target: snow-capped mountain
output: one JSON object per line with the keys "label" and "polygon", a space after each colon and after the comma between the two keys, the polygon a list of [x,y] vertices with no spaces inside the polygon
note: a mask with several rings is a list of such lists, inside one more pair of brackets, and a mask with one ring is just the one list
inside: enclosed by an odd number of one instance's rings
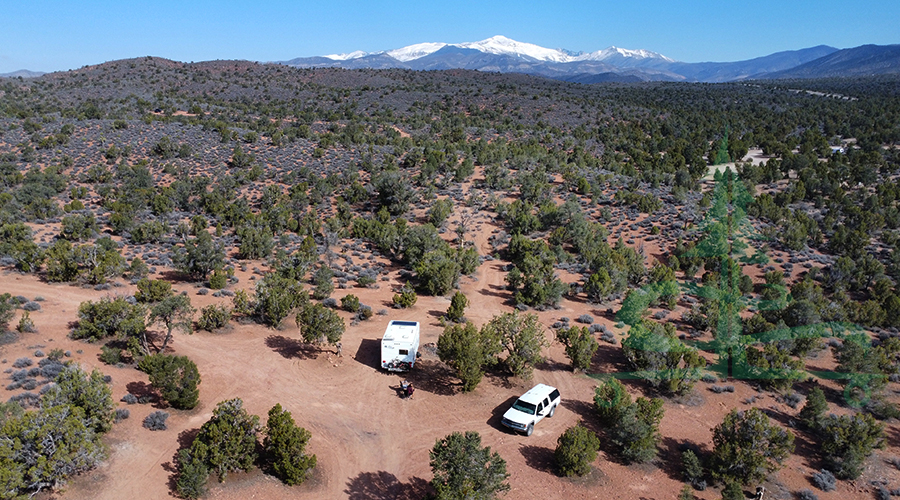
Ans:
{"label": "snow-capped mountain", "polygon": [[529,43],[516,41],[501,35],[497,35],[481,41],[454,44],[438,42],[429,42],[416,44],[392,50],[369,53],[358,51],[346,54],[337,54],[321,56],[336,61],[343,61],[362,58],[371,55],[387,55],[401,62],[409,62],[432,54],[445,47],[455,47],[465,49],[472,49],[487,54],[525,58],[537,61],[557,63],[566,63],[590,60],[595,61],[601,61],[616,57],[622,58],[649,59],[657,59],[669,62],[676,62],[660,54],[646,50],[630,50],[613,47],[589,53],[575,52],[563,49],[552,49]]}
{"label": "snow-capped mountain", "polygon": [[371,68],[379,69],[398,68],[421,70],[465,69],[486,71],[526,73],[567,80],[590,82],[596,76],[604,81],[662,80],[679,81],[727,81],[747,78],[774,71],[785,70],[838,50],[827,46],[784,52],[750,60],[727,63],[683,63],[652,51],[642,49],[632,50],[613,46],[593,52],[581,52],[562,49],[552,49],[498,35],[481,41],[458,43],[428,42],[415,44],[396,49],[368,53],[362,51],[292,59],[281,64],[299,67],[336,67],[352,69]]}

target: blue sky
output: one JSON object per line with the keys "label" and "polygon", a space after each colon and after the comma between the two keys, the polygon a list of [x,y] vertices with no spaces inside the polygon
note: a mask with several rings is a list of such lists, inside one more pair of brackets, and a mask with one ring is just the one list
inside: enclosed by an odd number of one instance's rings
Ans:
{"label": "blue sky", "polygon": [[822,44],[845,48],[866,44],[900,44],[900,2],[885,0],[863,2],[763,0],[753,2],[660,0],[645,1],[563,0],[548,2],[497,0],[465,0],[450,2],[391,0],[378,1],[328,0],[195,1],[191,0],[107,1],[0,0],[0,73],[23,69],[50,71],[71,69],[112,60],[150,55],[190,62],[215,59],[284,60],[296,57],[345,52],[386,50],[426,41],[454,43],[477,41],[497,34],[551,48],[592,51],[613,45],[630,49],[649,49],[681,61],[733,61]]}

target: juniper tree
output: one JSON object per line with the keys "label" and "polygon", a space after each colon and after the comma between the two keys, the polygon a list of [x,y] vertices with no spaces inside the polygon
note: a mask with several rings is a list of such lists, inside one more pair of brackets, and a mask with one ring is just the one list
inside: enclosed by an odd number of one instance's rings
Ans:
{"label": "juniper tree", "polygon": [[192,320],[195,310],[191,305],[190,298],[186,295],[179,294],[170,296],[153,305],[150,310],[149,320],[151,324],[156,323],[164,325],[166,329],[166,335],[159,352],[165,352],[166,348],[172,339],[172,332],[176,329],[189,334],[193,332]]}
{"label": "juniper tree", "polygon": [[564,344],[566,355],[572,363],[573,371],[584,371],[589,368],[594,354],[600,346],[594,337],[586,327],[572,326],[568,328],[562,328],[558,330],[556,336],[557,340]]}
{"label": "juniper tree", "polygon": [[743,485],[763,481],[769,473],[781,468],[783,462],[794,449],[794,436],[791,432],[771,423],[763,411],[757,408],[751,408],[745,411],[733,410],[726,415],[722,423],[715,427],[713,437],[714,448],[712,457],[711,472],[714,478],[727,482],[733,481]]}
{"label": "juniper tree", "polygon": [[534,365],[543,361],[542,350],[547,344],[543,329],[535,314],[521,314],[517,311],[510,313],[505,313],[494,317],[482,327],[481,336],[495,345],[499,345],[508,355],[501,361],[513,375],[526,379],[531,379]]}
{"label": "juniper tree", "polygon": [[152,386],[158,390],[163,400],[175,408],[186,410],[195,408],[199,403],[199,390],[197,386],[202,382],[196,364],[187,357],[160,353],[145,357],[138,363],[138,369],[148,374]]}
{"label": "juniper tree", "polygon": [[564,476],[583,476],[589,472],[592,464],[596,459],[599,450],[600,442],[595,433],[583,426],[580,422],[565,431],[558,439],[558,444],[554,456],[560,473]]}
{"label": "juniper tree", "polygon": [[318,344],[324,342],[335,345],[339,342],[345,330],[345,325],[343,319],[334,311],[321,304],[316,303],[305,305],[297,314],[295,320],[300,330],[301,336],[305,342]]}
{"label": "juniper tree", "polygon": [[222,482],[229,472],[249,470],[257,460],[257,436],[260,430],[259,417],[248,413],[244,408],[242,399],[236,398],[218,403],[210,419],[202,425],[188,452],[179,454],[179,458],[185,460],[180,466],[188,465],[197,470],[203,470],[198,464],[204,464],[208,471],[216,473]]}
{"label": "juniper tree", "polygon": [[462,389],[466,392],[474,390],[483,377],[484,366],[491,363],[496,352],[494,345],[484,338],[476,326],[472,322],[461,324],[454,324],[448,325],[438,339],[437,346],[437,352],[440,359],[455,369],[457,376],[463,383]]}
{"label": "juniper tree", "polygon": [[316,455],[310,455],[306,453],[306,447],[311,436],[310,432],[303,428],[296,425],[290,412],[283,410],[279,403],[269,410],[263,447],[276,475],[288,485],[294,485],[302,483],[316,465]]}
{"label": "juniper tree", "polygon": [[455,432],[437,441],[430,453],[430,463],[434,477],[431,482],[438,500],[493,499],[500,493],[511,490],[507,482],[509,475],[506,470],[506,462],[496,452],[492,452],[491,447],[481,447],[481,437],[477,432],[468,431],[464,434]]}

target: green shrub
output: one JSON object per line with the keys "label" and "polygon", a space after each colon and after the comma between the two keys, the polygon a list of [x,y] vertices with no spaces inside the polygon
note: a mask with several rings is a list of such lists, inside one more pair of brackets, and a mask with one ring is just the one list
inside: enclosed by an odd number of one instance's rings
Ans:
{"label": "green shrub", "polygon": [[610,439],[619,449],[622,456],[629,462],[647,462],[656,456],[658,442],[660,438],[658,428],[663,415],[662,400],[641,398],[634,402],[621,383],[617,379],[611,378],[596,388],[594,401],[602,424],[607,427]]}
{"label": "green shrub", "polygon": [[141,306],[129,304],[122,296],[114,298],[103,298],[96,302],[87,301],[80,304],[78,314],[78,325],[71,333],[72,338],[77,339],[99,340],[109,337],[125,338],[130,337],[142,337],[146,330],[145,319],[146,310]]}
{"label": "green shrub", "polygon": [[348,294],[341,299],[341,306],[345,311],[352,312],[358,312],[360,307],[360,303],[359,298],[352,294]]}
{"label": "green shrub", "polygon": [[463,382],[462,390],[466,392],[474,390],[482,379],[485,365],[490,363],[495,353],[490,340],[482,336],[477,327],[472,323],[448,325],[439,337],[437,343],[437,353],[442,362],[446,363],[456,370],[457,377]]}
{"label": "green shrub", "polygon": [[446,313],[448,320],[455,322],[459,322],[464,318],[465,308],[468,306],[469,302],[466,296],[461,291],[457,291],[451,299],[451,303]]}
{"label": "green shrub", "polygon": [[21,333],[33,333],[37,331],[34,322],[30,317],[30,313],[26,310],[21,317],[17,325],[16,330]]}
{"label": "green shrub", "polygon": [[138,369],[148,374],[152,385],[160,392],[161,397],[173,407],[177,409],[194,409],[199,403],[199,391],[197,387],[200,383],[200,375],[195,363],[185,356],[176,356],[160,353],[143,358],[138,365]]}
{"label": "green shrub", "polygon": [[712,476],[728,484],[733,482],[739,485],[763,481],[769,473],[780,469],[784,461],[794,449],[794,436],[791,432],[771,423],[763,411],[755,407],[745,411],[732,410],[714,430],[713,439],[714,446],[711,469]]}
{"label": "green shrub", "polygon": [[209,278],[209,288],[215,290],[219,290],[225,288],[227,281],[227,273],[222,270],[214,270]]}
{"label": "green shrub", "polygon": [[554,456],[561,475],[566,476],[583,476],[589,472],[592,464],[596,459],[599,450],[600,442],[596,435],[579,423],[567,429],[558,439],[558,443]]}
{"label": "green shrub", "polygon": [[308,430],[296,425],[290,412],[283,410],[280,404],[276,404],[269,412],[265,438],[263,445],[268,458],[276,475],[288,485],[294,485],[302,483],[308,476],[311,470],[316,466],[317,460],[315,455],[307,455],[305,449],[311,436]]}
{"label": "green shrub", "polygon": [[134,296],[137,301],[143,303],[154,303],[160,301],[173,294],[170,282],[162,280],[153,280],[145,278],[138,281],[137,286],[137,290]]}
{"label": "green shrub", "polygon": [[839,417],[834,415],[821,419],[818,425],[817,434],[822,438],[821,449],[826,466],[838,479],[856,479],[862,472],[866,458],[876,449],[885,448],[885,440],[884,425],[875,421],[871,415],[865,414],[843,415]]}
{"label": "green shrub", "polygon": [[316,271],[313,277],[314,288],[312,294],[313,298],[317,300],[322,300],[329,297],[334,290],[334,285],[332,280],[334,275],[333,271],[328,266],[320,266]]}
{"label": "green shrub", "polygon": [[122,362],[121,349],[113,348],[106,346],[101,346],[101,352],[99,356],[100,361],[106,364],[111,365],[116,365]]}
{"label": "green shrub", "polygon": [[394,305],[401,308],[408,308],[413,306],[417,301],[417,295],[412,287],[407,282],[401,290],[399,294],[395,294],[392,299]]}
{"label": "green shrub", "polygon": [[452,500],[468,498],[489,500],[496,498],[497,494],[511,490],[508,481],[509,475],[506,470],[506,462],[496,452],[492,452],[490,447],[481,447],[481,436],[476,432],[468,430],[465,434],[455,432],[437,441],[430,454],[430,463],[434,476],[431,483],[436,492],[436,500]]}
{"label": "green shrub", "polygon": [[316,303],[308,305],[302,309],[296,316],[295,321],[300,329],[301,337],[308,343],[321,343],[326,341],[333,345],[337,344],[340,340],[345,330],[344,321],[337,313],[321,304]]}
{"label": "green shrub", "polygon": [[212,304],[202,308],[200,317],[197,323],[198,328],[207,331],[212,332],[226,326],[230,321],[232,313],[231,309],[223,305],[216,304]]}
{"label": "green shrub", "polygon": [[565,353],[572,363],[573,371],[583,371],[589,368],[594,354],[599,347],[598,343],[594,337],[586,327],[581,327],[573,326],[569,328],[563,328],[557,331],[557,340],[565,345]]}

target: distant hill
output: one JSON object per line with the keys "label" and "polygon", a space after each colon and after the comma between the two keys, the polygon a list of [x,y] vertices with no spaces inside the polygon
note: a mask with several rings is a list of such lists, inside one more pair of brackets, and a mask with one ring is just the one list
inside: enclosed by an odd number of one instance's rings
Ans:
{"label": "distant hill", "polygon": [[42,72],[39,72],[23,69],[8,73],[0,73],[0,77],[15,78],[15,77],[30,78],[36,78],[46,73]]}
{"label": "distant hill", "polygon": [[765,56],[743,61],[729,62],[676,63],[670,66],[670,70],[684,76],[691,81],[714,82],[722,82],[746,79],[763,74],[786,70],[839,51],[839,49],[824,45],[792,51],[778,52]]}
{"label": "distant hill", "polygon": [[840,50],[795,67],[758,76],[759,78],[774,79],[844,77],[892,74],[900,73],[900,45],[864,45],[858,47]]}

